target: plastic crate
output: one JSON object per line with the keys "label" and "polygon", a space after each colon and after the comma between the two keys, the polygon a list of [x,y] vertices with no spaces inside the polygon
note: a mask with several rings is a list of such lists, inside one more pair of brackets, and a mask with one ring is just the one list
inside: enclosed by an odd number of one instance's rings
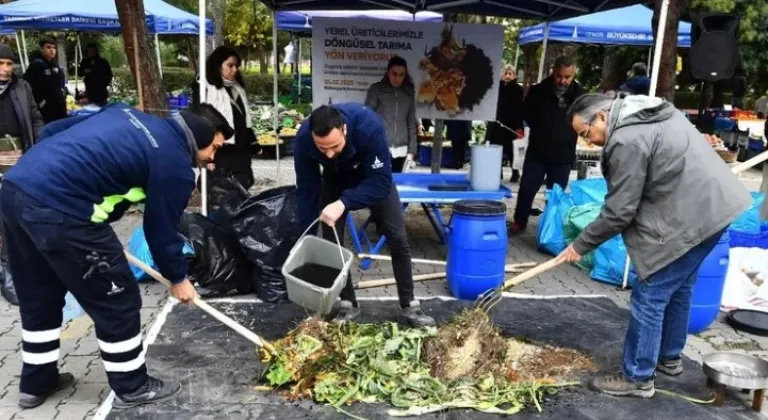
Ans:
{"label": "plastic crate", "polygon": [[[418,158],[420,166],[431,166],[432,148],[427,146],[418,145]],[[442,152],[441,166],[446,167],[450,167],[453,163],[453,152],[452,148],[448,147],[443,147]]]}

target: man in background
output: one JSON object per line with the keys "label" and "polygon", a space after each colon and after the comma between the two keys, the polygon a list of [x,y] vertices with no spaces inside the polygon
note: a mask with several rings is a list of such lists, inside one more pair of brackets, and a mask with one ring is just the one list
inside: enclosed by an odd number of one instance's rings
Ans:
{"label": "man in background", "polygon": [[531,88],[522,106],[523,118],[530,128],[529,139],[513,222],[510,228],[510,233],[518,233],[526,229],[534,199],[546,177],[548,190],[556,183],[566,189],[574,161],[577,136],[566,117],[568,108],[579,97],[586,92],[575,80],[575,65],[571,59],[563,56],[556,59],[552,74],[546,79]]}
{"label": "man in background", "polygon": [[105,59],[101,57],[97,45],[93,43],[86,46],[87,56],[80,62],[80,73],[84,75],[87,103],[103,106],[107,103],[108,95],[108,88],[112,81],[113,76],[110,64]]}
{"label": "man in background", "polygon": [[10,137],[18,140],[19,145],[24,153],[34,144],[43,125],[43,121],[33,96],[32,89],[26,81],[18,79],[14,74],[15,53],[7,46],[0,43],[0,138]]}
{"label": "man in background", "polygon": [[66,100],[65,73],[55,62],[57,49],[55,40],[45,36],[39,43],[40,51],[33,54],[32,59],[26,72],[24,78],[31,86],[35,101],[40,109],[45,124],[67,117]]}
{"label": "man in background", "polygon": [[619,92],[624,92],[633,95],[648,95],[650,91],[650,85],[651,81],[649,77],[646,64],[639,62],[633,65],[628,78],[619,88]]}

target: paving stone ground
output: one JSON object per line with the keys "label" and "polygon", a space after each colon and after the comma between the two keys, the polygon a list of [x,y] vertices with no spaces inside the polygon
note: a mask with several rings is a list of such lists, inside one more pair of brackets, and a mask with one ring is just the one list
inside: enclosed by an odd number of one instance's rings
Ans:
{"label": "paving stone ground", "polygon": [[[20,355],[20,323],[17,309],[0,298],[0,420],[85,420],[92,419],[99,405],[109,393],[104,369],[99,357],[92,321],[85,315],[66,324],[62,335],[61,368],[75,374],[79,380],[74,387],[54,395],[42,406],[32,410],[23,411],[17,408],[18,380],[21,366]],[[595,294],[606,295],[622,307],[627,307],[630,292],[590,280],[587,274],[572,266],[561,266],[515,288],[513,292],[542,295],[576,295]],[[701,355],[718,350],[732,350],[768,358],[768,339],[738,332],[719,321],[703,333],[689,338],[684,354],[700,362]],[[432,228],[419,208],[413,207],[406,214],[407,228],[414,258],[445,260],[445,247],[439,244]],[[532,219],[528,232],[510,239],[507,257],[509,264],[531,261],[542,262],[550,258],[536,251],[535,231],[537,219]],[[144,283],[141,287],[143,300],[142,326],[145,336],[167,298],[167,293],[159,283]],[[273,161],[254,160],[253,166],[257,181],[254,191],[271,188],[277,185],[277,164]],[[369,270],[362,271],[357,267],[353,278],[368,280],[393,277],[390,263],[375,262]],[[443,280],[415,283],[416,296],[450,295]],[[131,234],[141,221],[137,215],[125,218],[113,226],[123,242],[127,244]],[[280,185],[294,183],[293,164],[290,158],[280,161]],[[396,296],[395,287],[359,290],[359,296]],[[760,187],[760,172],[752,171],[742,176],[743,183],[754,192]],[[414,275],[443,271],[433,266],[414,265]],[[509,219],[514,208],[514,199],[508,201]],[[539,195],[535,205],[543,209],[543,196]],[[365,211],[355,215],[358,220],[366,216]],[[516,191],[517,184],[508,184]]]}

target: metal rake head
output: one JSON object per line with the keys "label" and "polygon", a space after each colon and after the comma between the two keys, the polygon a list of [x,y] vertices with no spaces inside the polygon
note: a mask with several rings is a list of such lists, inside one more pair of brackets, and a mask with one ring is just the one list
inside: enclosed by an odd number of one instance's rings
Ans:
{"label": "metal rake head", "polygon": [[475,307],[487,313],[497,304],[501,301],[503,297],[502,290],[499,288],[493,288],[495,289],[490,289],[483,293],[478,296],[475,303]]}

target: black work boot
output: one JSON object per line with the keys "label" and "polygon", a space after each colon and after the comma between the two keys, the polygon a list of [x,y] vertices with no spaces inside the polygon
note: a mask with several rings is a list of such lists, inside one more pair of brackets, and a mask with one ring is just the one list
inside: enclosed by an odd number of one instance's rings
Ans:
{"label": "black work boot", "polygon": [[342,300],[340,303],[339,311],[333,319],[332,322],[336,323],[340,323],[353,322],[360,316],[361,312],[359,305],[354,304],[349,301]]}
{"label": "black work boot", "polygon": [[650,379],[645,381],[632,381],[626,377],[623,373],[617,373],[608,375],[598,376],[592,379],[589,384],[592,390],[605,394],[613,396],[624,396],[644,398],[652,398],[655,393],[654,379]]}
{"label": "black work boot", "polygon": [[114,409],[123,409],[161,401],[166,400],[181,391],[181,384],[177,382],[167,383],[150,376],[146,383],[137,390],[129,394],[116,395],[112,404]]}
{"label": "black work boot", "polygon": [[37,396],[20,392],[18,406],[24,409],[29,409],[37,407],[43,404],[47,399],[47,398],[56,393],[73,385],[75,381],[75,377],[70,373],[60,373],[57,386],[53,390],[46,394]]}
{"label": "black work boot", "polygon": [[676,359],[664,360],[660,361],[657,365],[656,370],[669,376],[678,376],[683,373],[683,366],[681,357]]}
{"label": "black work boot", "polygon": [[437,325],[434,319],[424,313],[420,306],[420,302],[417,300],[413,300],[407,308],[403,308],[403,314],[406,319],[408,324],[413,327],[433,327]]}

